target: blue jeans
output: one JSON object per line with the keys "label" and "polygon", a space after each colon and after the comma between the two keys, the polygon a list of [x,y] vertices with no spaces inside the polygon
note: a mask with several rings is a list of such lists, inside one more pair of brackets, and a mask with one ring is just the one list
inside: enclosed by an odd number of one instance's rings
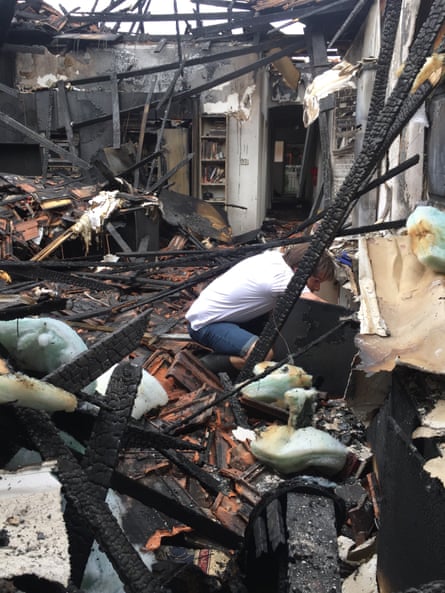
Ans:
{"label": "blue jeans", "polygon": [[257,340],[258,336],[234,323],[230,322],[214,322],[198,330],[194,330],[188,325],[189,333],[192,339],[197,342],[212,349],[215,353],[244,357],[253,343]]}

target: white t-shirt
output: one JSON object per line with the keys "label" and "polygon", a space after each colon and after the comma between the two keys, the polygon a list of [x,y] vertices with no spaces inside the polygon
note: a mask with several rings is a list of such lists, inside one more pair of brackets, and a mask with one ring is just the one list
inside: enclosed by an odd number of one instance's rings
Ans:
{"label": "white t-shirt", "polygon": [[285,292],[287,286],[293,275],[292,269],[287,265],[279,251],[269,250],[245,259],[235,265],[208,285],[194,302],[185,316],[194,330],[198,330],[207,324],[219,321],[231,321],[237,323],[248,321],[272,310],[279,295]]}

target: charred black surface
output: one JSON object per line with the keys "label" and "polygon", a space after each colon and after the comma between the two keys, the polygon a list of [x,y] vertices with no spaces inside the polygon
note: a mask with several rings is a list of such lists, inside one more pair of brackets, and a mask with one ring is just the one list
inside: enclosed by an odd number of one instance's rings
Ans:
{"label": "charred black surface", "polygon": [[[257,593],[271,591],[286,593],[293,589],[292,584],[302,591],[339,591],[339,572],[332,544],[343,523],[345,515],[345,504],[327,485],[327,481],[301,477],[285,481],[275,490],[266,494],[257,506],[252,511],[246,533],[242,559],[248,590]],[[325,580],[321,572],[314,581],[314,574],[324,562],[328,565],[329,559],[329,568],[324,572]],[[323,583],[324,589],[317,589],[317,583]],[[295,512],[301,505],[301,513]]]}
{"label": "charred black surface", "polygon": [[16,6],[16,0],[3,0],[0,5],[0,47],[2,46],[7,37]]}
{"label": "charred black surface", "polygon": [[445,590],[445,579],[440,581],[435,581],[421,585],[418,587],[413,587],[398,593],[443,593]]}
{"label": "charred black surface", "polygon": [[56,298],[52,299],[48,299],[38,303],[29,305],[21,305],[9,307],[5,310],[0,311],[0,320],[10,320],[35,315],[39,315],[65,309],[67,305],[67,299],[63,298]]}
{"label": "charred black surface", "polygon": [[129,496],[148,506],[152,506],[158,510],[192,527],[199,533],[203,534],[210,540],[232,549],[240,548],[243,539],[237,534],[209,518],[199,507],[193,506],[190,498],[190,503],[188,507],[180,502],[178,502],[165,494],[159,488],[155,489],[145,484],[143,480],[134,480],[120,471],[116,471],[113,475],[112,486],[116,491]]}
{"label": "charred black surface", "polygon": [[367,129],[371,128],[379,113],[384,106],[387,88],[388,78],[400,14],[402,4],[402,0],[397,0],[386,3],[383,19],[383,28],[381,38],[381,45],[377,64],[377,68],[367,120]]}
{"label": "charred black surface", "polygon": [[14,262],[2,262],[2,268],[9,271],[12,275],[16,275],[17,277],[32,278],[69,285],[78,286],[97,291],[112,290],[116,288],[112,285],[100,282],[85,277],[65,273],[58,270],[53,270],[39,265],[35,266],[32,262],[24,262],[19,264]]}
{"label": "charred black surface", "polygon": [[[117,462],[121,445],[128,423],[142,373],[141,368],[129,363],[122,363],[117,366],[112,375],[106,392],[107,406],[100,411],[92,432],[81,466],[88,477],[90,482],[95,488],[98,500],[105,500],[112,474]],[[91,533],[82,528],[82,523],[78,514],[70,503],[67,507],[65,515],[70,543],[70,552],[72,564],[72,579],[77,586],[81,585],[83,575],[94,539]]]}

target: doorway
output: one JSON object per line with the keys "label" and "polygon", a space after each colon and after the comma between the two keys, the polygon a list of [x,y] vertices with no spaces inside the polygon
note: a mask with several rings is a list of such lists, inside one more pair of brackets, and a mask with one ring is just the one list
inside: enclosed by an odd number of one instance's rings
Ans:
{"label": "doorway", "polygon": [[269,110],[269,123],[270,137],[269,152],[270,156],[269,161],[270,196],[269,201],[271,210],[306,210],[305,190],[301,186],[301,172],[306,135],[306,130],[303,124],[303,109],[301,105],[288,105],[284,106],[274,107]]}

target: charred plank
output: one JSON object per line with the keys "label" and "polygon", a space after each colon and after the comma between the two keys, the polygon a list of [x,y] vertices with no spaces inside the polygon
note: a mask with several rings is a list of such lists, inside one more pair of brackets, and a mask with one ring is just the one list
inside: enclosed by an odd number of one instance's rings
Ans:
{"label": "charred plank", "polygon": [[[107,407],[100,410],[99,415],[94,425],[81,465],[96,492],[98,500],[104,501],[123,440],[142,373],[141,368],[129,363],[122,363],[117,366],[112,375],[106,393]],[[83,575],[94,539],[93,533],[84,529],[78,513],[69,503],[65,513],[70,543],[70,551],[72,562],[72,578],[77,587],[81,585]]]}

